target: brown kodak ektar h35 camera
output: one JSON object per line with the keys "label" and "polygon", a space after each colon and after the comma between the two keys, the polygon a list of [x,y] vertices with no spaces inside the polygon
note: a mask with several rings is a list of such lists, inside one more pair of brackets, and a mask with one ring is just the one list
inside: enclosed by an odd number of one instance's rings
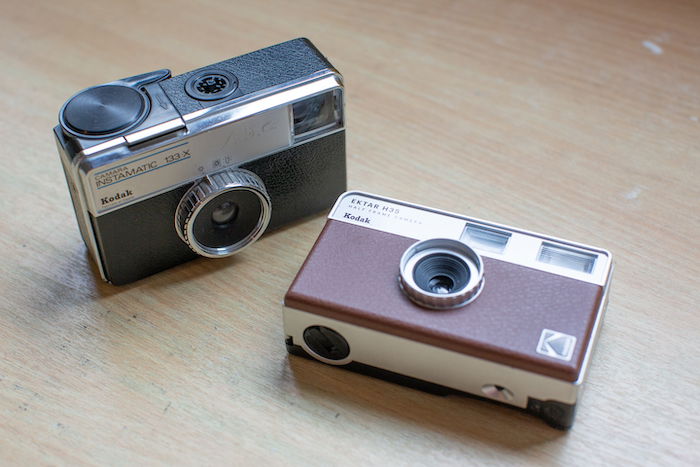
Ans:
{"label": "brown kodak ektar h35 camera", "polygon": [[366,193],[349,191],[338,199],[323,230],[286,295],[283,321],[288,352],[440,394],[466,393],[524,409],[560,429],[570,428],[606,308],[612,269],[612,256],[605,250]]}

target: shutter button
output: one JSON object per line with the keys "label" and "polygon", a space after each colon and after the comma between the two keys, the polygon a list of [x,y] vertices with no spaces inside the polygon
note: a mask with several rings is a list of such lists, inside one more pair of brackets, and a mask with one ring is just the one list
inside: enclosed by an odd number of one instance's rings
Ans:
{"label": "shutter button", "polygon": [[148,112],[148,102],[145,96],[136,89],[121,85],[102,85],[87,89],[76,95],[67,102],[61,113],[61,120],[64,127],[70,131],[83,136],[104,136],[120,132],[140,122]]}

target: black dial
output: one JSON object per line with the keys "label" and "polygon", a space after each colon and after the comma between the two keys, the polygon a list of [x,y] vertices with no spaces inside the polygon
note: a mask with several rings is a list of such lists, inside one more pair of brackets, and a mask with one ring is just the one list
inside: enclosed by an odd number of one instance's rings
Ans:
{"label": "black dial", "polygon": [[331,360],[341,360],[349,356],[350,350],[349,345],[343,336],[337,332],[329,328],[322,326],[312,326],[305,329],[303,336],[304,340],[311,351],[324,358]]}
{"label": "black dial", "polygon": [[120,132],[140,122],[147,112],[148,104],[146,97],[136,89],[120,85],[103,85],[87,89],[73,97],[64,107],[62,113],[62,121],[67,129],[80,135],[93,136],[104,136]]}

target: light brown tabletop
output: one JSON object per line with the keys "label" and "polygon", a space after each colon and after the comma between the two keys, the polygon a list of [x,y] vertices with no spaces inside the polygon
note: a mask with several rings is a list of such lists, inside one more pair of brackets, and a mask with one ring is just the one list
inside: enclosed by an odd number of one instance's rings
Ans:
{"label": "light brown tabletop", "polygon": [[[610,463],[700,465],[700,316],[700,253],[700,3],[689,1],[549,2],[545,1],[391,2],[175,2],[10,2],[3,6],[0,22],[0,145],[2,167],[0,174],[0,463],[6,464],[180,464],[405,465],[529,463],[579,465]],[[562,432],[525,413],[475,399],[435,396],[286,354],[282,324],[282,298],[325,221],[325,213],[270,234],[239,255],[223,260],[198,259],[124,287],[102,283],[80,237],[51,131],[63,101],[82,88],[161,68],[171,68],[175,74],[300,36],[309,37],[346,77],[348,186],[609,249],[617,261],[608,312],[573,430]]]}

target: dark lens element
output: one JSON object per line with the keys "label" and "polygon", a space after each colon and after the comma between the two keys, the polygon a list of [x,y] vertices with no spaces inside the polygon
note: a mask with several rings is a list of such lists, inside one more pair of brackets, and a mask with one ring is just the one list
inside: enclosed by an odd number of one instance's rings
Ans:
{"label": "dark lens element", "polygon": [[454,281],[450,277],[442,275],[438,275],[429,280],[428,286],[432,292],[437,293],[450,293],[454,288]]}
{"label": "dark lens element", "polygon": [[212,222],[220,227],[225,227],[233,221],[234,221],[237,215],[239,210],[238,205],[234,203],[229,201],[225,201],[225,202],[216,207],[212,213]]}
{"label": "dark lens element", "polygon": [[262,212],[262,207],[259,197],[254,193],[248,190],[234,190],[225,192],[209,201],[201,210],[194,221],[193,235],[198,243],[210,248],[221,248],[236,244],[247,237],[257,226]]}
{"label": "dark lens element", "polygon": [[419,288],[427,292],[439,294],[448,294],[459,290],[465,287],[469,281],[470,273],[468,266],[460,259],[454,256],[444,253],[436,253],[422,258],[416,265],[414,269],[413,277],[416,284]]}
{"label": "dark lens element", "polygon": [[430,238],[415,243],[405,250],[399,262],[399,286],[409,299],[420,306],[436,310],[456,309],[465,306],[477,298],[483,289],[484,281],[483,261],[477,252],[467,244],[459,240],[446,238]]}

